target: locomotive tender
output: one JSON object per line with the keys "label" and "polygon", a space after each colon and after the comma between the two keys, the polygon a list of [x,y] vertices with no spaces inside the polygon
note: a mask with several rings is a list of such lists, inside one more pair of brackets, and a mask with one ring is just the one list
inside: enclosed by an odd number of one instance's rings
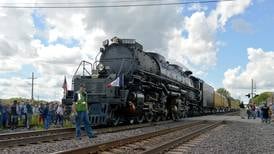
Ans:
{"label": "locomotive tender", "polygon": [[[170,64],[163,56],[157,53],[144,51],[142,45],[137,42],[133,39],[121,39],[114,37],[111,41],[107,40],[103,42],[103,48],[100,49],[100,59],[95,61],[93,65],[90,73],[84,74],[86,70],[85,66],[87,62],[83,61],[83,75],[74,75],[72,81],[72,90],[68,92],[62,100],[63,104],[68,106],[72,105],[73,97],[73,93],[79,90],[80,85],[85,85],[88,96],[89,116],[92,125],[106,125],[104,124],[118,125],[121,121],[131,123],[135,122],[142,123],[144,120],[149,122],[170,119],[176,120],[187,116],[198,115],[229,109],[229,106],[223,106],[216,102],[219,98],[212,87],[200,79],[192,75],[191,71],[185,67],[174,64]],[[217,103],[218,108],[214,107]]]}

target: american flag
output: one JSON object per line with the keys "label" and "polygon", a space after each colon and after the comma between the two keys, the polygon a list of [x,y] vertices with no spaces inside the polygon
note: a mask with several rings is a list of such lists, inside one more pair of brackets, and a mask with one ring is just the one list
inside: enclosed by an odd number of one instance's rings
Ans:
{"label": "american flag", "polygon": [[67,86],[66,76],[65,75],[64,80],[62,88],[64,89],[64,95],[68,94],[67,93],[67,89],[68,91]]}

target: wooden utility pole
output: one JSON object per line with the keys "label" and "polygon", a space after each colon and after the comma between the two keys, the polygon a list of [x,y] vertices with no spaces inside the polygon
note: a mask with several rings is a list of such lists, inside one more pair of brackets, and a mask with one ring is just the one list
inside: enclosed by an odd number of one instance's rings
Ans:
{"label": "wooden utility pole", "polygon": [[246,95],[249,99],[249,103],[253,103],[253,97],[255,96],[256,98],[256,81],[255,83],[252,77],[251,82],[251,92]]}
{"label": "wooden utility pole", "polygon": [[34,96],[34,80],[38,78],[35,78],[34,73],[33,71],[32,73],[32,77],[28,79],[31,79],[32,80],[31,87],[31,101],[33,104]]}
{"label": "wooden utility pole", "polygon": [[253,93],[254,95],[253,91],[253,87],[254,89],[253,84],[253,79],[251,79],[251,101],[253,98]]}
{"label": "wooden utility pole", "polygon": [[250,101],[248,102],[253,103],[253,97],[256,96],[256,81],[255,83],[252,77],[251,82],[251,92],[247,95],[245,96],[248,96],[250,99]]}

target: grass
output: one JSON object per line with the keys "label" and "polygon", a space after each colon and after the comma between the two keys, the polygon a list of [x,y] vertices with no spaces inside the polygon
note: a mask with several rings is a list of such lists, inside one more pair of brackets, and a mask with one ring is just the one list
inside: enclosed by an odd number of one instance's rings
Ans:
{"label": "grass", "polygon": [[[35,130],[44,130],[44,125],[42,121],[40,124],[39,119],[39,115],[32,115],[31,123],[30,124],[34,129]],[[63,125],[64,127],[62,128],[70,128],[75,126],[68,120],[64,120],[64,125]],[[24,127],[24,118],[20,119],[19,117],[18,120],[18,126],[20,127]],[[3,130],[3,128],[0,128],[0,130]],[[51,127],[54,125],[50,125]]]}
{"label": "grass", "polygon": [[64,127],[66,128],[70,128],[75,126],[70,122],[71,121],[66,120],[64,122]]}

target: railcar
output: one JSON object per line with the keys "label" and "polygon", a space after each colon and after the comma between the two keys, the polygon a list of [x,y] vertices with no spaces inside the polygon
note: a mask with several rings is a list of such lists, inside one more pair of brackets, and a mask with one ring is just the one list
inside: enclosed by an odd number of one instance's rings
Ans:
{"label": "railcar", "polygon": [[239,108],[240,102],[239,101],[232,99],[230,100],[230,104],[229,108],[231,111],[235,111],[239,110],[240,106]]}
{"label": "railcar", "polygon": [[217,92],[214,92],[214,112],[225,112],[229,111],[229,103],[228,98],[222,95]]}

